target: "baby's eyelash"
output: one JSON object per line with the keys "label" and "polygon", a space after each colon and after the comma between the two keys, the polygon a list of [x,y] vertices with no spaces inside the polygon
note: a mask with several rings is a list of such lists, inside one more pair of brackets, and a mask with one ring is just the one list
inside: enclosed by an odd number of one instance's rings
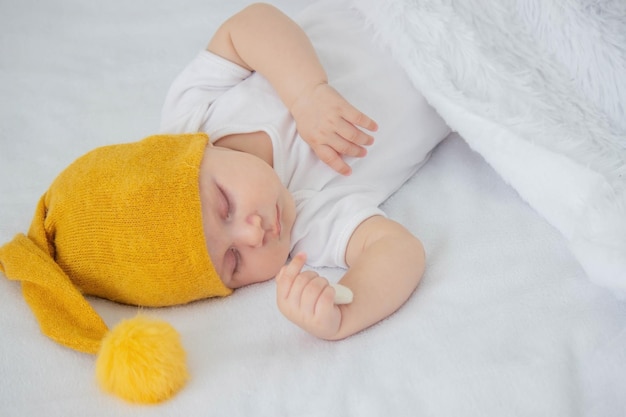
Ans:
{"label": "baby's eyelash", "polygon": [[225,213],[223,213],[223,217],[229,218],[232,211],[232,208],[230,200],[228,197],[228,195],[220,185],[217,185],[217,187],[222,196],[224,200],[226,205],[225,209]]}
{"label": "baby's eyelash", "polygon": [[235,262],[233,270],[233,274],[235,274],[237,272],[238,272],[240,264],[240,253],[235,248],[231,248],[232,253],[233,251],[233,257],[234,255]]}

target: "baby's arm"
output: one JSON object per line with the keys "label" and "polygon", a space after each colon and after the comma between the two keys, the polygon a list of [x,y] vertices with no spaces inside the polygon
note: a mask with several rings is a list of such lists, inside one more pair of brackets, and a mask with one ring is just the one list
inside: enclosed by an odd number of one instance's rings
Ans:
{"label": "baby's arm", "polygon": [[271,5],[259,3],[247,7],[223,23],[211,40],[207,49],[250,70],[259,72],[267,78],[295,119],[299,133],[323,161],[342,174],[350,174],[350,168],[340,156],[365,156],[365,147],[373,142],[373,137],[363,132],[361,128],[373,131],[377,129],[376,123],[345,100],[338,92],[328,85],[327,76],[308,37],[296,23]]}
{"label": "baby's arm", "polygon": [[306,258],[303,253],[296,255],[293,260],[280,271],[277,277],[277,303],[282,313],[290,320],[315,336],[330,340],[342,339],[360,331],[391,315],[404,303],[416,288],[424,271],[425,258],[422,243],[401,225],[381,216],[375,216],[366,220],[356,229],[351,238],[347,250],[346,259],[349,269],[340,281],[341,284],[351,289],[354,294],[353,302],[345,305],[334,305],[334,290],[325,278],[319,276],[313,271],[300,272]]}

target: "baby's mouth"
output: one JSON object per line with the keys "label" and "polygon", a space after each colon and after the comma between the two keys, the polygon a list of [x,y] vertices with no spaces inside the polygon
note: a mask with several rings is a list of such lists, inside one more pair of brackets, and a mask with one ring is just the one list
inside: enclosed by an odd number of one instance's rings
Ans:
{"label": "baby's mouth", "polygon": [[281,220],[281,214],[280,209],[278,205],[276,205],[276,223],[275,227],[276,233],[278,238],[280,238],[282,229]]}

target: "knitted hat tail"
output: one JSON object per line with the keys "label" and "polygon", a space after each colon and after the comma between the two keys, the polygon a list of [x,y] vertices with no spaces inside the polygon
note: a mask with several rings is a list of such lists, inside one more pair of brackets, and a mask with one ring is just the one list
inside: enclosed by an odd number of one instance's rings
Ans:
{"label": "knitted hat tail", "polygon": [[80,292],[72,283],[69,278],[50,256],[29,238],[22,234],[17,234],[13,240],[0,248],[0,269],[9,279],[22,282],[23,296],[30,306],[38,321],[42,332],[49,337],[59,343],[76,350],[93,354],[97,353],[101,342],[108,331],[107,326]]}
{"label": "knitted hat tail", "polygon": [[0,248],[0,270],[10,279],[21,283],[23,295],[38,320],[42,332],[55,341],[75,350],[98,355],[96,362],[98,380],[104,390],[132,402],[153,403],[168,399],[184,386],[188,378],[185,353],[177,331],[165,322],[139,317],[120,323],[110,333],[105,323],[85,298],[85,294],[134,305],[149,306],[166,306],[190,302],[201,298],[229,295],[232,291],[221,282],[206,249],[199,192],[199,169],[208,141],[206,134],[176,136],[153,136],[138,142],[99,148],[78,159],[60,174],[40,200],[27,236],[20,234]]}

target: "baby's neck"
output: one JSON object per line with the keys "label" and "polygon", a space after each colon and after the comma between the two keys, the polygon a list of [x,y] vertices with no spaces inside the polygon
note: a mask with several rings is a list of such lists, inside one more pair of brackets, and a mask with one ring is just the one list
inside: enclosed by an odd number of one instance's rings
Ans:
{"label": "baby's neck", "polygon": [[234,134],[224,136],[214,143],[217,146],[223,147],[252,154],[255,155],[265,161],[271,166],[273,167],[273,148],[271,140],[268,134],[263,131],[257,131],[257,132]]}

